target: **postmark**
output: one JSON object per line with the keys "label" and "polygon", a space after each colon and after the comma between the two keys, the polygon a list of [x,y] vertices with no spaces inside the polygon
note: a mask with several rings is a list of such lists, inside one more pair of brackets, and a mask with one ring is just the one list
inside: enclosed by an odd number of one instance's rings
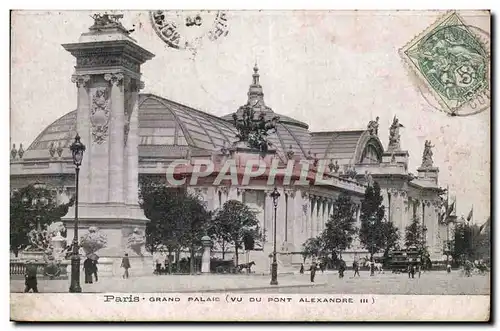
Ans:
{"label": "postmark", "polygon": [[167,44],[167,46],[175,49],[191,51],[195,56],[198,49],[201,45],[204,39],[214,41],[224,37],[229,33],[227,11],[213,11],[209,10],[193,11],[154,10],[150,12],[151,23],[155,31],[161,40]]}
{"label": "postmark", "polygon": [[400,54],[410,68],[410,72],[418,77],[424,88],[418,86],[423,96],[432,106],[448,113],[453,116],[464,116],[477,113],[490,107],[490,72],[489,35],[480,29],[466,24],[462,18],[455,12],[450,12],[415,38],[400,50]]}

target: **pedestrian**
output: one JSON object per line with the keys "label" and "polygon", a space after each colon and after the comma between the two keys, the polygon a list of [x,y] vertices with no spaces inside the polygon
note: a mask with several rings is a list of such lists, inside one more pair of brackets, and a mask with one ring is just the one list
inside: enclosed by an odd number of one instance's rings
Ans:
{"label": "pedestrian", "polygon": [[319,263],[319,267],[322,273],[324,273],[325,267],[326,266],[324,261],[323,261]]}
{"label": "pedestrian", "polygon": [[92,270],[93,271],[92,274],[95,278],[95,282],[99,281],[98,280],[98,266],[97,268],[98,261],[95,259],[93,259],[92,262],[93,267]]}
{"label": "pedestrian", "polygon": [[38,293],[37,282],[37,265],[33,263],[35,262],[31,260],[27,262],[25,273],[25,288],[24,292],[27,293],[31,290],[33,290],[33,293]]}
{"label": "pedestrian", "polygon": [[410,278],[414,278],[415,270],[415,269],[414,265],[410,262],[408,265],[408,277]]}
{"label": "pedestrian", "polygon": [[314,282],[314,280],[316,272],[317,266],[316,261],[313,260],[313,261],[310,267],[310,278],[311,282]]}
{"label": "pedestrian", "polygon": [[373,256],[370,260],[369,266],[370,270],[370,276],[374,276],[374,265]]}
{"label": "pedestrian", "polygon": [[304,274],[304,266],[302,262],[301,265],[299,272],[300,274]]}
{"label": "pedestrian", "polygon": [[451,265],[452,264],[448,263],[446,269],[448,274],[451,273]]}
{"label": "pedestrian", "polygon": [[125,279],[127,279],[129,278],[129,274],[128,269],[131,268],[131,267],[128,255],[126,252],[123,258],[122,257],[121,267],[124,268],[124,273],[122,277]]}
{"label": "pedestrian", "polygon": [[85,275],[85,283],[87,284],[91,284],[93,283],[92,279],[92,275],[94,272],[94,265],[92,261],[89,257],[87,257],[84,262],[83,265],[83,267]]}
{"label": "pedestrian", "polygon": [[358,277],[360,277],[359,268],[358,260],[357,262],[356,260],[353,262],[354,276],[355,277],[357,273]]}
{"label": "pedestrian", "polygon": [[156,275],[160,275],[161,273],[161,263],[159,259],[157,259],[156,262],[155,271]]}
{"label": "pedestrian", "polygon": [[339,278],[343,278],[344,276],[344,270],[345,272],[346,266],[345,261],[342,259],[340,259],[339,264]]}
{"label": "pedestrian", "polygon": [[422,265],[420,264],[417,265],[418,278],[422,277],[421,276],[422,269]]}

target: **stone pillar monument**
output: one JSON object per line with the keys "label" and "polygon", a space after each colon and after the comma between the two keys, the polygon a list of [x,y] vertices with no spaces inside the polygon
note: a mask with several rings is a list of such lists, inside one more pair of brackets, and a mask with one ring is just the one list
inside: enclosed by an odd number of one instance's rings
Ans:
{"label": "stone pillar monument", "polygon": [[[80,226],[84,229],[94,225],[98,227],[108,236],[108,246],[96,253],[102,257],[113,258],[119,267],[120,258],[126,252],[130,254],[132,266],[135,253],[127,245],[128,239],[137,227],[144,233],[147,220],[138,204],[138,92],[142,87],[140,66],[155,56],[138,45],[119,21],[121,15],[96,14],[89,32],[83,33],[77,43],[66,44],[62,46],[76,58],[75,70],[72,80],[78,88],[77,125],[76,129],[87,148],[80,171],[79,198],[79,214]],[[74,208],[71,208],[63,219],[68,229],[68,238],[72,239],[73,233]]]}
{"label": "stone pillar monument", "polygon": [[204,273],[210,273],[210,253],[212,242],[212,240],[207,236],[203,236],[201,239],[204,250],[203,249],[202,261],[201,272]]}

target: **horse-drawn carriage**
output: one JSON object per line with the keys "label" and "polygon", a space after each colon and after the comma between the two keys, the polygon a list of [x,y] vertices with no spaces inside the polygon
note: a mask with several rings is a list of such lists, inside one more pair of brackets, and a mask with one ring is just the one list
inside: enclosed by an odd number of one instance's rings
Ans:
{"label": "horse-drawn carriage", "polygon": [[254,261],[247,263],[235,265],[233,260],[226,260],[212,259],[210,265],[210,271],[213,273],[219,273],[224,274],[228,273],[230,274],[239,273],[245,270],[251,273],[251,267],[255,265]]}

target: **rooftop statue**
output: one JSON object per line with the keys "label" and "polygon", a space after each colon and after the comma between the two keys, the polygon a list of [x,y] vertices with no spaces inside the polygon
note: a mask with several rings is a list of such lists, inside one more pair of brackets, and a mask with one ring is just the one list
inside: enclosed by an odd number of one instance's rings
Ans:
{"label": "rooftop statue", "polygon": [[91,16],[94,20],[94,24],[90,27],[90,30],[99,30],[113,28],[118,28],[125,32],[129,33],[129,31],[123,27],[123,26],[119,20],[123,18],[123,14],[100,14],[96,13]]}
{"label": "rooftop statue", "polygon": [[435,147],[431,145],[431,141],[430,140],[426,140],[425,143],[423,154],[421,167],[426,168],[432,167],[433,165],[433,158],[432,160],[433,155],[432,148]]}
{"label": "rooftop statue", "polygon": [[399,129],[404,126],[400,123],[396,116],[394,116],[393,122],[390,127],[389,143],[388,150],[389,151],[396,151],[400,150],[400,138]]}
{"label": "rooftop statue", "polygon": [[378,120],[379,122],[379,117],[377,116],[375,121],[371,120],[368,125],[367,128],[370,134],[370,135],[374,135],[377,136],[378,134],[378,129],[379,125]]}
{"label": "rooftop statue", "polygon": [[267,152],[268,148],[273,145],[267,140],[267,136],[272,133],[276,132],[276,127],[279,117],[275,116],[270,120],[265,120],[265,113],[261,113],[256,121],[255,116],[255,110],[247,104],[243,108],[242,118],[238,118],[237,114],[233,114],[234,125],[238,132],[236,136],[239,140],[239,142],[246,142],[248,146],[253,149],[257,149],[263,152]]}

